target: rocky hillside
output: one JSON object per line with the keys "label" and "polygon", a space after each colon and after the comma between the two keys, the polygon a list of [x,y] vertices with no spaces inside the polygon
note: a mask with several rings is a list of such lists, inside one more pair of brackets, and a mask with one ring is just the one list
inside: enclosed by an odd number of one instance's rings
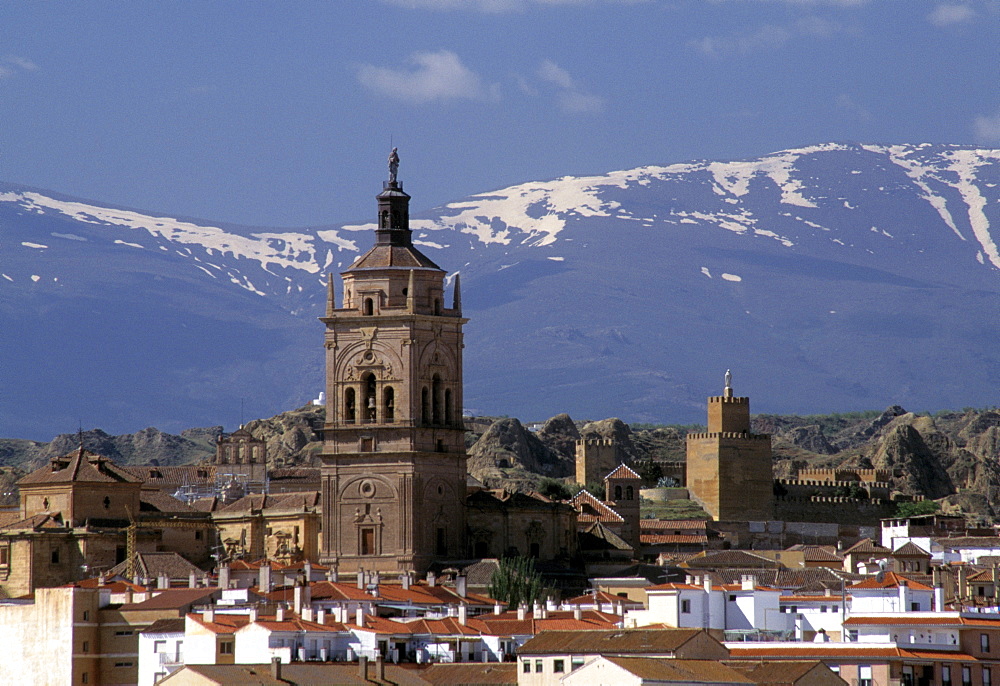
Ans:
{"label": "rocky hillside", "polygon": [[[916,414],[894,405],[882,412],[802,416],[788,415],[758,415],[753,418],[753,431],[772,434],[775,476],[792,477],[802,468],[877,468],[890,470],[895,491],[939,500],[946,511],[963,511],[996,518],[1000,510],[1000,409],[954,411]],[[697,426],[628,425],[616,418],[593,421],[576,421],[562,413],[541,424],[534,432],[514,418],[467,418],[466,442],[469,454],[469,472],[488,486],[526,490],[536,488],[546,477],[570,484],[574,481],[575,441],[581,438],[614,438],[622,461],[635,465],[653,462],[683,460],[685,436],[689,430],[704,430]],[[222,427],[189,429],[176,436],[150,428],[130,435],[111,436],[98,429],[82,432],[84,446],[124,464],[155,463],[163,465],[188,464],[210,459]],[[255,420],[245,425],[253,434],[266,440],[271,467],[316,465],[325,408],[309,405],[265,419]],[[0,438],[0,502],[14,498],[12,484],[25,473],[45,463],[51,457],[69,452],[79,445],[81,434],[62,434],[49,443]]]}

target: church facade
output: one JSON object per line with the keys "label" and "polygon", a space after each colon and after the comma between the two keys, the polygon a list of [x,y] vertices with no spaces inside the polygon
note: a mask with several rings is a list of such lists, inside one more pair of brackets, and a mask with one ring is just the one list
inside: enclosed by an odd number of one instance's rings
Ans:
{"label": "church facade", "polygon": [[462,414],[462,374],[463,324],[459,280],[456,274],[451,306],[445,305],[446,272],[414,247],[408,218],[409,199],[390,164],[390,177],[377,197],[378,213],[374,246],[343,273],[339,303],[332,275],[329,280],[325,325],[326,375],[326,419],[321,463],[322,533],[321,562],[347,574],[371,570],[390,575],[426,570],[434,560],[462,557],[466,552],[466,455]]}

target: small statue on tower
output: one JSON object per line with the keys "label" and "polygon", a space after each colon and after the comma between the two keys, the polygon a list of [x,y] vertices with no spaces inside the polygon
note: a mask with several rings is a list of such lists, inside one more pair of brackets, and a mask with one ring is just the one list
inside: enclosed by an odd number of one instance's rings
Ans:
{"label": "small statue on tower", "polygon": [[731,383],[732,377],[731,372],[728,368],[725,374],[725,389],[731,389]]}
{"label": "small statue on tower", "polygon": [[394,147],[391,152],[388,158],[389,176],[389,183],[394,184],[397,182],[397,176],[399,164],[399,158],[396,147]]}

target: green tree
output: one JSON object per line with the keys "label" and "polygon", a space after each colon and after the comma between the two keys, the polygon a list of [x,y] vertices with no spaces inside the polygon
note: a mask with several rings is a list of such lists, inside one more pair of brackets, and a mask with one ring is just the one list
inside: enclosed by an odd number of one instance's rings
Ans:
{"label": "green tree", "polygon": [[545,477],[540,480],[538,487],[538,492],[547,497],[554,500],[570,500],[575,494],[568,485],[561,481],[550,477]]}
{"label": "green tree", "polygon": [[940,504],[932,500],[922,500],[924,501],[906,502],[900,502],[897,506],[896,517],[900,518],[904,518],[936,513],[940,508]]}
{"label": "green tree", "polygon": [[491,577],[489,588],[489,593],[494,599],[507,603],[509,607],[513,608],[523,604],[530,606],[542,597],[543,590],[541,577],[534,567],[534,559],[520,556],[516,557],[501,558],[498,568]]}

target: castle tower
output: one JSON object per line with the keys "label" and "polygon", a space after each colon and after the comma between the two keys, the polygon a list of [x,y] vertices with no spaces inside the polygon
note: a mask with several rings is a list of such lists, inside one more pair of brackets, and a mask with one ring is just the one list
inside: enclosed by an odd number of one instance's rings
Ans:
{"label": "castle tower", "polygon": [[576,482],[582,485],[599,483],[605,475],[612,471],[618,463],[617,454],[617,448],[612,439],[578,439],[575,445],[575,464]]}
{"label": "castle tower", "polygon": [[348,575],[363,570],[394,574],[425,570],[433,560],[463,555],[465,538],[466,456],[462,415],[462,356],[463,340],[459,282],[456,274],[453,307],[444,307],[445,272],[413,246],[408,221],[409,198],[396,178],[396,150],[390,158],[390,179],[378,196],[378,218],[374,246],[342,274],[343,294],[340,308],[336,306],[334,283],[330,276],[325,338],[327,375],[322,480],[323,523],[321,561]]}
{"label": "castle tower", "polygon": [[715,520],[769,520],[774,518],[773,491],[773,474],[770,435],[750,433],[749,399],[745,397],[734,397],[731,385],[731,377],[728,371],[723,396],[708,397],[708,432],[694,433],[687,435],[687,487],[690,494]]}

